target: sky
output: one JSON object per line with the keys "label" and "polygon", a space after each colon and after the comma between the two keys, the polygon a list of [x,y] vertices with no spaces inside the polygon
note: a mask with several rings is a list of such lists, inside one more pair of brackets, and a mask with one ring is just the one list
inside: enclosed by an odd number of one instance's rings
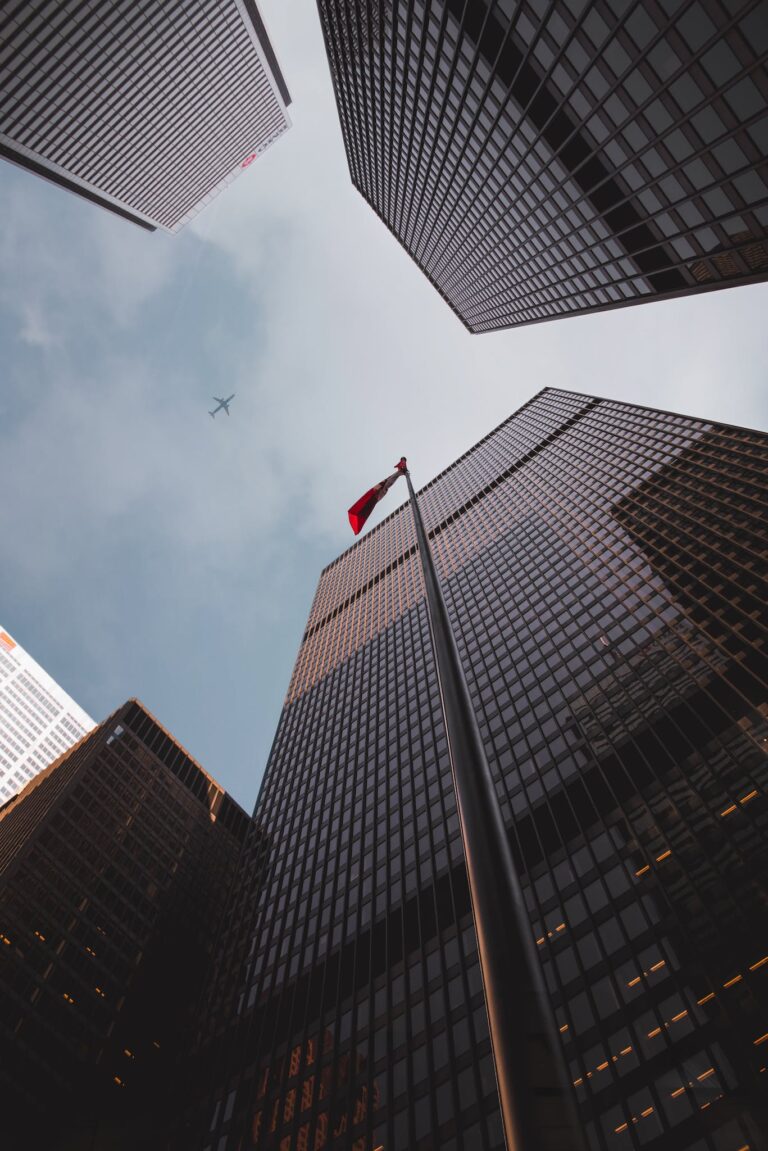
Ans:
{"label": "sky", "polygon": [[[345,509],[405,454],[419,487],[545,386],[559,387],[768,430],[768,285],[743,287],[481,336],[470,335],[351,185],[314,0],[261,0],[260,5],[293,99],[291,129],[178,236],[145,231],[31,175],[0,161],[0,621],[97,721],[136,696],[249,812],[255,800],[320,571],[353,541]],[[212,396],[235,392],[230,416],[207,417]],[[371,523],[394,510],[404,493],[396,488]]]}

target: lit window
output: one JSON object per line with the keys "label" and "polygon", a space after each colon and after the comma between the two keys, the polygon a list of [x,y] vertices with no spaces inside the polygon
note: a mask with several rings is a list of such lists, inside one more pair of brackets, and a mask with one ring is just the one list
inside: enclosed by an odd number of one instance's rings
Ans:
{"label": "lit window", "polygon": [[555,937],[559,934],[566,930],[566,924],[563,922],[558,925],[552,930],[547,932],[546,935],[537,938],[536,943],[540,946],[544,944],[547,940]]}

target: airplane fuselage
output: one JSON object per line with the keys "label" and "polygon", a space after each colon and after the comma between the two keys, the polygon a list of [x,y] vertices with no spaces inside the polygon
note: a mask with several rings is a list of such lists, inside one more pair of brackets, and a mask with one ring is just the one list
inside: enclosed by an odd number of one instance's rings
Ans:
{"label": "airplane fuselage", "polygon": [[213,418],[215,417],[216,413],[223,409],[229,416],[229,406],[231,402],[235,397],[235,394],[233,394],[227,398],[213,397],[217,404],[217,407],[212,410],[209,410],[209,415]]}

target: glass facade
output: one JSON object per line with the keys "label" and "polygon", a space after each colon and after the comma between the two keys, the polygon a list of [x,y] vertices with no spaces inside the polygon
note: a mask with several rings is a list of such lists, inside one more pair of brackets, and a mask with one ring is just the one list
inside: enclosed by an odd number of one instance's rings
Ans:
{"label": "glass facade", "polygon": [[[768,695],[766,691],[766,516],[768,435],[547,388],[423,489],[420,501],[486,744],[589,1151],[765,1151],[768,1044]],[[259,861],[242,877],[220,949],[223,973],[201,1032],[205,1083],[216,1082],[216,1097],[193,1107],[185,1146],[222,1151],[501,1151],[503,1140],[455,801],[410,508],[406,503],[331,564],[321,575],[256,810]]]}
{"label": "glass facade", "polygon": [[287,130],[289,94],[254,0],[190,0],[182,4],[125,4],[117,0],[64,0],[52,5],[36,0],[18,0],[0,8],[0,155],[145,227],[177,231]]}
{"label": "glass facade", "polygon": [[477,332],[763,279],[768,273],[768,7],[763,0],[367,0],[318,0],[352,182],[471,331]]}
{"label": "glass facade", "polygon": [[137,702],[129,702],[0,809],[0,1102],[3,1118],[2,1148],[12,1151],[126,1151],[162,1148],[161,1133],[179,1103],[180,1063],[196,1025],[197,1000],[210,965],[222,909],[251,820]]}

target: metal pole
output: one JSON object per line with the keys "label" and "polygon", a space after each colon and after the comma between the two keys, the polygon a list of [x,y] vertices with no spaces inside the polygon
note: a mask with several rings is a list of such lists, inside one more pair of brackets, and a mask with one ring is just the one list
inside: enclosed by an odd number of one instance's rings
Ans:
{"label": "metal pole", "polygon": [[470,890],[507,1151],[582,1151],[584,1146],[562,1070],[559,1043],[521,889],[472,702],[409,471],[405,469],[424,580]]}

